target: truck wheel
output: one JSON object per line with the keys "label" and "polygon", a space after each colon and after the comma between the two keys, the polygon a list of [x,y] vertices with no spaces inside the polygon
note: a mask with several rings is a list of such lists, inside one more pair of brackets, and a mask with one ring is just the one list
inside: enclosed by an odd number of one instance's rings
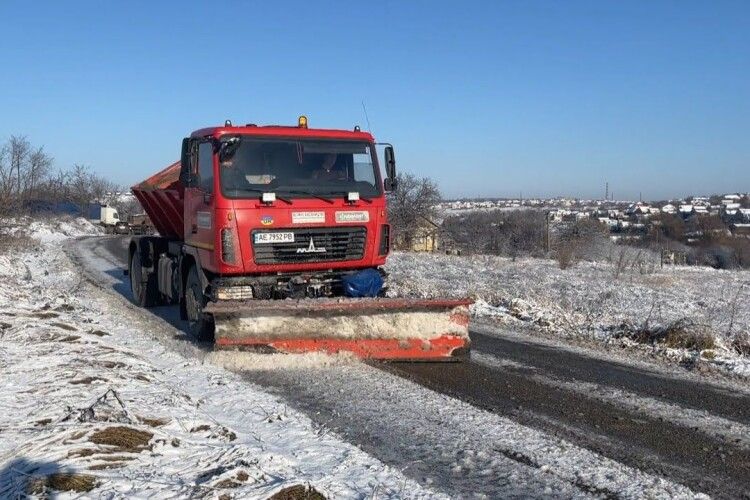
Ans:
{"label": "truck wheel", "polygon": [[132,253],[130,260],[129,272],[132,295],[133,302],[142,307],[152,307],[157,303],[158,297],[158,289],[155,274],[150,273],[145,284],[142,279],[142,271],[140,253],[138,249]]}
{"label": "truck wheel", "polygon": [[185,291],[185,304],[190,333],[196,340],[205,341],[212,341],[214,333],[214,322],[212,316],[204,313],[203,309],[206,303],[206,299],[201,285],[196,266],[192,266],[188,274]]}

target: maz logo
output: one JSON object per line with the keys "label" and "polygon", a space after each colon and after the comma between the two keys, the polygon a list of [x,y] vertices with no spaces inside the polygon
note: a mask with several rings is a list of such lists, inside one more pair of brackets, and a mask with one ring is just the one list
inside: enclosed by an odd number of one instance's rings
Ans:
{"label": "maz logo", "polygon": [[314,243],[312,236],[309,241],[309,245],[305,248],[297,248],[295,253],[326,253],[327,251],[325,247],[316,247]]}

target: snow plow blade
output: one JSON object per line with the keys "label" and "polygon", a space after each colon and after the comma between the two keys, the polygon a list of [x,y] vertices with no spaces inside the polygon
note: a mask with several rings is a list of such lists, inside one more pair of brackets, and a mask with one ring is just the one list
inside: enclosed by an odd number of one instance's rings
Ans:
{"label": "snow plow blade", "polygon": [[210,303],[203,310],[213,315],[215,323],[215,344],[217,349],[248,349],[288,353],[323,352],[330,353],[349,352],[361,358],[377,360],[426,361],[447,361],[458,360],[468,352],[470,342],[468,332],[470,300],[460,299],[342,298],[327,299],[222,301]]}

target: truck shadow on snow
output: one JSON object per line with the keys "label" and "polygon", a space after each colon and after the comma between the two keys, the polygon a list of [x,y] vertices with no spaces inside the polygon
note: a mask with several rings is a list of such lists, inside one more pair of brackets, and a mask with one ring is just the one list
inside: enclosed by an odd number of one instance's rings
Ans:
{"label": "truck shadow on snow", "polygon": [[44,498],[55,498],[58,491],[83,493],[89,491],[95,487],[95,478],[90,475],[78,473],[71,468],[64,467],[53,461],[33,461],[22,456],[7,463],[0,471],[0,498],[25,498],[29,496],[40,496]]}

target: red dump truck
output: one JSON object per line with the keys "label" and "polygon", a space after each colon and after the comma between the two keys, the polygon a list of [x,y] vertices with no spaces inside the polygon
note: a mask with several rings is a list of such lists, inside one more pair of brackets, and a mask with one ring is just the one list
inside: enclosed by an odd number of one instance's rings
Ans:
{"label": "red dump truck", "polygon": [[198,130],[182,141],[181,159],[132,188],[159,234],[132,238],[129,247],[129,274],[134,302],[144,307],[167,303],[179,304],[180,315],[196,338],[214,341],[217,348],[243,348],[271,352],[350,352],[362,358],[393,360],[456,360],[468,351],[469,300],[396,298],[386,296],[384,265],[390,249],[390,228],[387,217],[385,192],[397,189],[394,148],[384,145],[385,179],[381,175],[374,137],[356,127],[352,130],[311,129],[303,115],[296,126],[235,126],[230,123]]}

